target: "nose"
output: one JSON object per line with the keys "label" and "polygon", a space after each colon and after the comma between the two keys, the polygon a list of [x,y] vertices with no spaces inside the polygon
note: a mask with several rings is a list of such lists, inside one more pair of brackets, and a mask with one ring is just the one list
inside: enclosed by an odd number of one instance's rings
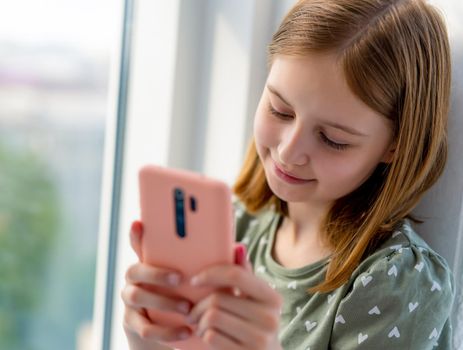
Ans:
{"label": "nose", "polygon": [[293,124],[291,128],[287,130],[284,134],[277,148],[277,151],[280,162],[284,164],[289,166],[294,165],[301,166],[307,164],[309,161],[310,143],[309,136],[305,133],[300,125]]}

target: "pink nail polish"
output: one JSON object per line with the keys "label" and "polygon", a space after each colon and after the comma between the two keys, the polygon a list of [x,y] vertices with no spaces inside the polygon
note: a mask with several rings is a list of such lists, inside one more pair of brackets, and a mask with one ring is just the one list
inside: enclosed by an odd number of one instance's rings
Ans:
{"label": "pink nail polish", "polygon": [[242,245],[244,244],[238,244],[235,251],[235,263],[238,265],[243,265],[244,262],[246,257],[246,246]]}
{"label": "pink nail polish", "polygon": [[131,230],[135,233],[137,234],[141,233],[143,229],[143,225],[142,225],[141,221],[134,221],[132,224]]}

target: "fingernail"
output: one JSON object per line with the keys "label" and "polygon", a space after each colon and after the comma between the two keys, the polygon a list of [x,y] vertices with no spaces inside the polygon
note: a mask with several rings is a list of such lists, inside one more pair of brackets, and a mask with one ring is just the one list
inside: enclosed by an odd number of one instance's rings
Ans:
{"label": "fingernail", "polygon": [[190,337],[190,332],[186,330],[182,330],[179,334],[178,337],[182,340],[184,340]]}
{"label": "fingernail", "polygon": [[134,221],[131,228],[132,232],[138,233],[137,234],[142,232],[143,228],[143,226],[141,222],[142,221]]}
{"label": "fingernail", "polygon": [[181,312],[185,314],[188,314],[189,312],[190,307],[189,306],[188,302],[181,302],[177,305],[177,309]]}
{"label": "fingernail", "polygon": [[190,283],[193,286],[199,286],[202,282],[199,276],[195,276],[191,278]]}
{"label": "fingernail", "polygon": [[233,287],[233,295],[237,297],[241,296],[242,294],[241,290],[239,288],[235,287]]}
{"label": "fingernail", "polygon": [[197,333],[195,334],[199,337],[201,337],[203,333],[203,330],[202,329],[198,327],[198,328],[195,333]]}
{"label": "fingernail", "polygon": [[187,323],[190,324],[195,324],[196,322],[194,317],[190,315],[189,314],[186,318]]}
{"label": "fingernail", "polygon": [[238,265],[243,265],[244,262],[246,258],[246,246],[242,244],[238,244],[236,248],[235,255],[235,263]]}
{"label": "fingernail", "polygon": [[180,283],[180,277],[179,275],[174,273],[171,273],[167,275],[167,281],[170,285],[174,286],[178,286]]}

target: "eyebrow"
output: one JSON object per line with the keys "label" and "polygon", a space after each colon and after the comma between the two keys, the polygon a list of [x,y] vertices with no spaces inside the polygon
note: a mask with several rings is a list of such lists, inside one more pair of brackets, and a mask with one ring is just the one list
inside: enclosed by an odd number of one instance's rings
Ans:
{"label": "eyebrow", "polygon": [[342,130],[346,132],[357,136],[362,136],[364,137],[368,135],[366,135],[354,129],[347,126],[343,125],[333,122],[324,122],[324,124]]}
{"label": "eyebrow", "polygon": [[275,88],[268,84],[267,83],[267,87],[269,91],[275,95],[283,102],[288,106],[292,108],[291,104],[287,102]]}
{"label": "eyebrow", "polygon": [[[336,122],[324,121],[323,124],[339,129],[351,134],[359,136],[368,136],[348,126],[337,123]],[[287,102],[275,88],[268,84],[267,83],[267,87],[270,92],[275,95],[284,103],[288,106],[292,108],[291,104]]]}

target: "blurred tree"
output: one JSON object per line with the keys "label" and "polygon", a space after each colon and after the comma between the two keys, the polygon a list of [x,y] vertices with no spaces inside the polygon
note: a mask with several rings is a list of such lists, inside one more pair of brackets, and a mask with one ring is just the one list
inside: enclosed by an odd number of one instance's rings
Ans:
{"label": "blurred tree", "polygon": [[19,151],[10,149],[0,144],[0,349],[23,350],[27,349],[27,318],[30,311],[37,307],[42,295],[43,278],[47,261],[48,254],[55,239],[59,222],[59,210],[58,197],[46,164],[41,161],[38,156],[30,152]]}

